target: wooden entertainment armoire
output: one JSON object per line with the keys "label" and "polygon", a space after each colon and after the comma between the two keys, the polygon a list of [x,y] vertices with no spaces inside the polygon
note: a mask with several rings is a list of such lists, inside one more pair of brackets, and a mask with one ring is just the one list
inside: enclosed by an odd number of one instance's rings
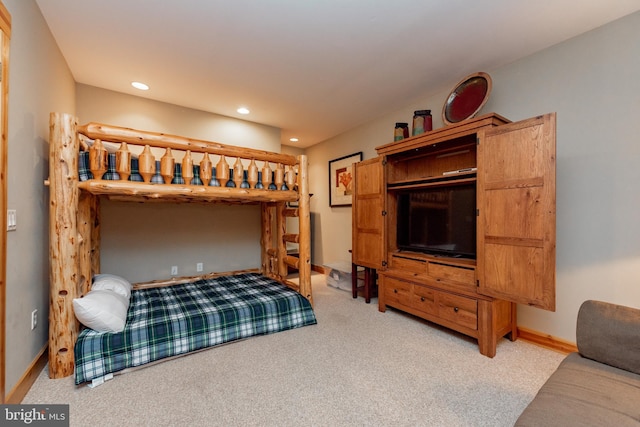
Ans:
{"label": "wooden entertainment armoire", "polygon": [[[379,311],[384,312],[390,306],[477,339],[480,353],[489,357],[495,356],[497,341],[508,333],[513,341],[517,336],[516,303],[555,311],[555,205],[556,114],[552,113],[514,123],[493,113],[377,147],[378,157],[355,164],[355,191],[353,199],[353,233],[352,260],[353,264],[376,269],[379,277]],[[421,189],[476,184],[476,256],[467,258],[400,249],[397,242],[399,195]]]}

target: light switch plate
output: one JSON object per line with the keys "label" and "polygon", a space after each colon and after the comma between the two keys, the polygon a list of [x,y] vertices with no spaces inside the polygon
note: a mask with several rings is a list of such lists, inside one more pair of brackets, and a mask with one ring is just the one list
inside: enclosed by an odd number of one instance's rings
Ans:
{"label": "light switch plate", "polygon": [[15,231],[17,228],[17,211],[14,209],[10,209],[8,210],[7,211],[7,231]]}

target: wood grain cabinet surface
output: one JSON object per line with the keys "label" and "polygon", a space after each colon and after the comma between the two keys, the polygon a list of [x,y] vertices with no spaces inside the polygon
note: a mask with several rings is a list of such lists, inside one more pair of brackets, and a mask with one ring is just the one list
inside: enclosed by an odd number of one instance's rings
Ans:
{"label": "wood grain cabinet surface", "polygon": [[[353,208],[353,263],[377,269],[379,274],[379,311],[384,312],[389,306],[476,338],[482,355],[494,357],[498,339],[508,334],[513,341],[517,338],[516,304],[524,304],[548,310],[555,311],[555,197],[556,115],[552,113],[513,123],[493,113],[375,148],[379,156],[355,164],[355,189]],[[421,189],[474,184],[476,191],[476,257],[462,258],[398,248],[399,194]]]}

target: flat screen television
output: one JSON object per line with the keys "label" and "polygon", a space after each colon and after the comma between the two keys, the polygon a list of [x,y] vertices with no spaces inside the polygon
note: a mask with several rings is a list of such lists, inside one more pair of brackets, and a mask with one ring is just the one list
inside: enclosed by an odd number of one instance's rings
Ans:
{"label": "flat screen television", "polygon": [[397,227],[397,245],[399,249],[420,252],[437,255],[476,259],[476,194],[475,183],[413,190],[398,194]]}

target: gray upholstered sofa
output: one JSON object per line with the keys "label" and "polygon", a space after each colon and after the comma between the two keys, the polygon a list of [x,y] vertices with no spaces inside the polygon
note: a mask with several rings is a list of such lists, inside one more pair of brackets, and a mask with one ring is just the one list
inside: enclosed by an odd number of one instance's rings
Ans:
{"label": "gray upholstered sofa", "polygon": [[578,314],[576,335],[578,352],[569,354],[539,391],[534,399],[517,420],[516,426],[636,426],[640,426],[640,310],[598,301],[586,301],[581,306]]}

